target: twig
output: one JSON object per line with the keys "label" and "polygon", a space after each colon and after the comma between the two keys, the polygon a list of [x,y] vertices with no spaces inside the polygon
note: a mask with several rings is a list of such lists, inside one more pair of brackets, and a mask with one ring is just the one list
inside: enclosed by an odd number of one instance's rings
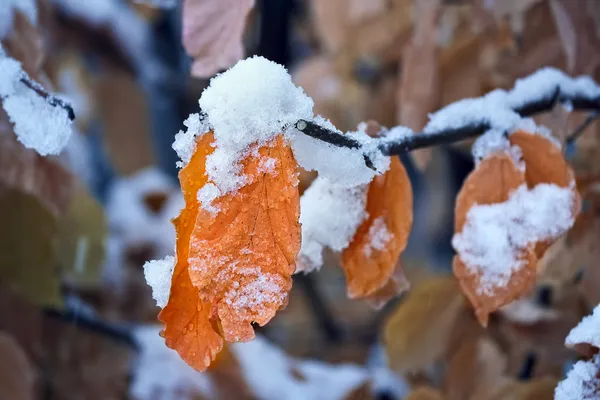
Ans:
{"label": "twig", "polygon": [[57,106],[67,111],[69,119],[72,121],[75,119],[75,114],[73,109],[71,105],[67,102],[53,95],[48,93],[40,84],[33,80],[29,76],[25,75],[20,78],[20,82],[26,86],[33,90],[39,95],[45,99],[51,105],[55,107]]}
{"label": "twig", "polygon": [[[488,122],[483,121],[478,123],[455,128],[442,130],[437,132],[423,132],[405,136],[395,141],[382,137],[378,146],[383,155],[392,156],[422,148],[452,143],[479,136],[492,127]],[[542,112],[550,111],[557,102],[570,105],[574,111],[593,111],[583,124],[577,129],[575,139],[592,121],[600,116],[600,98],[591,98],[570,96],[561,92],[558,86],[552,95],[530,101],[512,110],[522,117],[529,117]],[[359,142],[345,135],[319,126],[309,121],[299,120],[296,124],[296,129],[310,136],[339,147],[360,148]]]}
{"label": "twig", "polygon": [[595,110],[588,115],[582,124],[581,124],[570,134],[568,136],[566,140],[567,143],[572,143],[576,141],[583,133],[588,126],[595,120],[600,117],[600,110]]}
{"label": "twig", "polygon": [[117,342],[123,343],[131,348],[136,352],[140,350],[139,344],[137,342],[129,331],[123,328],[112,325],[102,320],[89,317],[80,313],[76,313],[72,311],[65,311],[48,308],[44,308],[43,312],[47,317],[66,322],[74,325],[78,327],[111,339]]}

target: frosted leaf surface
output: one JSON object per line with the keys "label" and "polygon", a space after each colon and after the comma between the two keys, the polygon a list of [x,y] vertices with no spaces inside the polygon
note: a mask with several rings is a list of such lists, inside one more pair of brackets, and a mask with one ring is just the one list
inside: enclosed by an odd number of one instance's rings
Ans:
{"label": "frosted leaf surface", "polygon": [[574,328],[571,331],[567,337],[565,342],[568,347],[576,346],[576,344],[587,343],[599,348],[600,348],[600,304],[594,310],[592,315],[587,316]]}
{"label": "frosted leaf surface", "polygon": [[368,242],[363,249],[364,253],[368,258],[371,255],[373,250],[383,250],[388,242],[392,239],[394,235],[389,231],[386,225],[383,217],[379,217],[373,221],[373,223],[369,230],[368,235]]}
{"label": "frosted leaf surface", "polygon": [[168,256],[161,260],[152,260],[145,263],[143,267],[146,281],[152,289],[152,297],[156,302],[158,307],[163,308],[165,307],[168,301],[170,292],[172,275],[174,270],[175,262],[174,257]]}
{"label": "frosted leaf surface", "polygon": [[2,105],[14,127],[14,131],[18,139],[25,147],[33,149],[43,156],[60,153],[67,144],[72,134],[71,120],[66,110],[56,105],[52,105],[35,91],[21,82],[21,78],[28,78],[22,69],[20,63],[11,58],[0,55],[0,97],[2,101]]}
{"label": "frosted leaf surface", "polygon": [[367,216],[366,210],[367,186],[363,185],[351,188],[338,185],[324,178],[318,177],[304,193],[300,200],[302,232],[302,245],[299,255],[299,263],[296,272],[308,272],[320,267],[323,263],[322,250],[327,247],[335,251],[340,251],[347,247],[352,239],[358,227]]}
{"label": "frosted leaf surface", "polygon": [[485,293],[490,292],[495,287],[502,287],[507,284],[512,273],[522,267],[522,262],[519,258],[520,252],[530,244],[556,238],[570,228],[574,222],[571,210],[575,201],[572,188],[563,188],[550,184],[539,184],[529,191],[524,184],[514,191],[506,202],[488,205],[476,205],[469,210],[463,231],[454,236],[452,243],[466,265],[472,272],[480,274],[480,292]]}
{"label": "frosted leaf surface", "polygon": [[598,400],[600,397],[600,379],[597,374],[600,374],[600,355],[596,355],[591,361],[578,361],[568,373],[566,379],[560,382],[556,388],[554,400]]}

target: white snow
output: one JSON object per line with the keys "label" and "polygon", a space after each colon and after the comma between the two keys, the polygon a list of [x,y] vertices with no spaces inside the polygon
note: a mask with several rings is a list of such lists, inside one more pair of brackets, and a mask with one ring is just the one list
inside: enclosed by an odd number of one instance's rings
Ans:
{"label": "white snow", "polygon": [[574,198],[573,188],[563,188],[550,184],[539,184],[529,191],[525,184],[514,191],[506,202],[488,205],[476,205],[469,210],[463,231],[454,236],[452,244],[469,270],[480,275],[480,292],[487,293],[496,288],[507,284],[513,272],[517,271],[522,265],[519,255],[527,246],[536,242],[556,238],[568,230],[575,223],[572,213]]}
{"label": "white snow", "polygon": [[68,112],[59,106],[52,105],[35,91],[22,82],[21,78],[28,78],[27,74],[23,71],[19,62],[6,56],[0,55],[0,97],[2,101],[2,105],[14,127],[14,131],[18,139],[25,147],[33,149],[43,156],[60,153],[67,144],[72,134],[71,122],[68,116]]}
{"label": "white snow", "polygon": [[424,129],[424,133],[434,133],[442,130],[455,129],[480,123],[488,123],[492,128],[504,131],[511,131],[521,118],[518,114],[510,109],[508,95],[506,91],[498,89],[491,92],[479,98],[464,99],[451,104],[431,115],[430,120]]}
{"label": "white snow", "polygon": [[567,75],[558,69],[550,67],[546,67],[538,70],[534,73],[525,78],[517,80],[514,87],[508,94],[509,106],[514,107],[520,106],[534,99],[538,99],[551,97],[554,93],[559,86],[561,94],[567,95],[568,97],[581,96],[588,98],[595,98],[600,97],[600,87],[590,76],[581,76],[574,78]]}
{"label": "white snow", "polygon": [[600,304],[594,310],[592,315],[587,316],[574,328],[570,332],[565,341],[565,343],[569,348],[581,343],[587,343],[599,348],[600,348]]}
{"label": "white snow", "polygon": [[[155,258],[162,258],[173,253],[176,243],[175,230],[171,221],[180,211],[184,206],[184,201],[178,186],[162,171],[154,167],[149,167],[131,176],[119,178],[109,188],[106,209],[109,228],[109,238],[107,242],[107,259],[105,265],[105,279],[117,285],[121,280],[120,275],[125,261],[124,256],[128,248],[134,248],[142,246],[150,246],[153,250]],[[156,212],[151,209],[145,201],[145,197],[151,195],[165,195],[166,200],[161,209]]]}
{"label": "white snow", "polygon": [[[548,67],[539,70],[526,78],[517,80],[514,88],[509,91],[497,89],[480,98],[464,99],[451,104],[431,115],[430,120],[424,130],[425,133],[433,133],[444,130],[482,123],[488,123],[491,131],[504,132],[510,132],[520,129],[533,129],[531,121],[525,121],[513,110],[533,101],[551,97],[558,86],[562,94],[570,97],[581,96],[588,98],[600,98],[600,86],[593,81],[589,76],[581,76],[573,79],[557,69]],[[536,128],[535,133],[547,135],[543,128]]]}
{"label": "white snow", "polygon": [[134,328],[134,335],[141,348],[135,367],[133,381],[130,387],[130,394],[133,399],[140,400],[158,399],[163,400],[192,400],[201,396],[205,398],[214,398],[214,386],[208,374],[198,372],[184,362],[176,352],[165,345],[164,341],[159,335],[160,327],[156,325],[143,325]]}
{"label": "white snow", "polygon": [[[354,149],[339,147],[312,138],[296,130],[295,123],[299,120],[307,120],[342,134],[326,119],[313,115],[313,102],[300,87],[295,86],[285,67],[260,57],[252,57],[241,61],[225,72],[214,77],[199,99],[199,105],[206,118],[200,123],[198,115],[192,115],[186,120],[187,132],[178,132],[173,146],[182,160],[181,166],[188,162],[195,149],[194,137],[209,130],[213,132],[215,150],[207,157],[206,164],[210,187],[201,188],[198,196],[204,209],[214,212],[218,211],[212,204],[218,197],[231,193],[250,183],[241,171],[240,162],[245,158],[256,153],[261,146],[268,145],[281,133],[291,145],[297,161],[305,170],[316,170],[320,176],[334,180],[338,185],[355,186],[370,182],[375,175],[385,172],[389,166],[389,158],[382,155],[377,146],[378,142],[361,131],[348,133],[360,144],[359,148]],[[261,167],[268,171],[275,167],[274,161],[263,160]],[[374,169],[368,168],[365,156],[372,162]]]}
{"label": "white snow", "polygon": [[393,234],[388,230],[383,217],[379,217],[374,220],[369,230],[368,235],[368,241],[363,249],[364,254],[368,257],[371,256],[373,250],[380,250],[384,249],[386,244],[393,238]]}
{"label": "white snow", "polygon": [[313,102],[300,88],[295,86],[285,68],[261,57],[252,57],[239,62],[227,71],[212,78],[209,87],[205,89],[199,101],[200,107],[207,116],[207,121],[213,131],[215,139],[215,150],[206,160],[208,178],[219,190],[221,195],[236,191],[247,183],[245,177],[241,176],[239,162],[251,153],[253,147],[265,145],[299,119],[312,119]]}
{"label": "white snow", "polygon": [[[347,364],[333,365],[317,361],[299,360],[290,357],[281,350],[258,335],[253,341],[246,343],[233,343],[231,348],[240,364],[244,378],[255,395],[262,400],[278,400],[282,399],[297,400],[329,400],[344,399],[349,392],[366,382],[370,378],[367,370],[359,366]],[[291,372],[295,370],[300,373],[305,379],[299,379]]]}
{"label": "white snow", "polygon": [[171,256],[167,256],[161,260],[153,260],[149,261],[144,264],[144,275],[147,283],[152,289],[152,297],[156,302],[158,307],[163,308],[166,306],[170,295],[171,281],[175,265],[175,259]]}
{"label": "white snow", "polygon": [[33,26],[37,26],[38,14],[37,5],[35,0],[2,0],[0,3],[0,39],[4,38],[9,33],[12,28],[13,24],[14,13],[18,11],[24,15]]}
{"label": "white snow", "polygon": [[[369,183],[377,175],[383,173],[389,168],[389,157],[383,156],[376,146],[379,142],[371,138],[363,131],[359,131],[346,133],[361,144],[360,149],[354,149],[335,146],[298,132],[292,140],[292,148],[297,161],[304,169],[317,171],[320,177],[327,178],[339,185],[351,187]],[[332,131],[343,134],[327,120],[317,115],[313,122]],[[367,155],[374,165],[375,170],[368,168],[363,155]]]}
{"label": "white snow", "polygon": [[335,251],[340,251],[348,246],[357,229],[364,219],[368,216],[365,210],[366,206],[367,186],[363,185],[351,188],[338,185],[324,178],[318,177],[304,193],[300,201],[302,232],[302,244],[298,259],[299,263],[296,272],[309,272],[320,267],[323,263],[322,252],[325,246]]}
{"label": "white snow", "polygon": [[591,361],[578,361],[568,373],[566,379],[559,383],[555,390],[555,400],[598,400],[600,397],[600,379],[598,375],[600,372],[600,355],[596,355]]}
{"label": "white snow", "polygon": [[178,168],[184,167],[190,160],[196,148],[196,138],[209,131],[208,124],[202,119],[198,113],[188,115],[190,116],[183,122],[187,129],[185,132],[181,130],[175,135],[175,139],[171,147],[174,149],[181,161],[177,163]]}

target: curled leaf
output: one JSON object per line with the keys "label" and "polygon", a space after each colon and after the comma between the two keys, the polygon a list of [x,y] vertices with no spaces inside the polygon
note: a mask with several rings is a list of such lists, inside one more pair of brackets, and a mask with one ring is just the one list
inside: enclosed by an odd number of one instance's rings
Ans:
{"label": "curled leaf", "polygon": [[412,224],[413,211],[412,204],[412,189],[410,181],[404,167],[398,158],[394,156],[391,160],[390,168],[385,174],[375,177],[369,185],[366,209],[369,216],[358,228],[350,244],[341,254],[341,263],[347,279],[348,293],[350,297],[367,297],[375,293],[390,281],[400,255],[406,246]]}
{"label": "curled leaf", "polygon": [[206,134],[198,141],[196,151],[187,166],[181,170],[179,176],[186,204],[180,215],[174,221],[177,236],[176,261],[168,303],[159,315],[159,319],[165,324],[165,328],[161,334],[165,339],[167,346],[177,351],[182,359],[197,370],[204,371],[214,359],[223,346],[223,340],[209,319],[210,305],[199,298],[198,291],[192,284],[188,271],[188,257],[190,240],[199,206],[196,196],[196,191],[206,183],[205,164],[206,158],[212,151],[211,143],[213,139],[212,134]]}
{"label": "curled leaf", "polygon": [[273,317],[276,311],[286,305],[288,293],[291,288],[291,276],[295,269],[295,260],[300,247],[299,196],[297,185],[297,165],[289,145],[280,134],[274,141],[261,147],[242,161],[242,172],[247,178],[249,183],[237,191],[218,198],[212,205],[218,210],[216,214],[202,208],[198,214],[190,243],[190,276],[194,285],[198,288],[202,299],[212,304],[211,317],[219,319],[222,324],[224,338],[229,341],[247,341],[254,338],[253,321],[263,326]]}

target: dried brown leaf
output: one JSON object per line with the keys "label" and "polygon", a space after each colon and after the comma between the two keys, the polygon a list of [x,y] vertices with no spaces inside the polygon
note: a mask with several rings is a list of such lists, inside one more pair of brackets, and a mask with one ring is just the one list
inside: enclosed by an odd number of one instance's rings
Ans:
{"label": "dried brown leaf", "polygon": [[450,342],[450,333],[453,328],[456,319],[463,307],[463,299],[458,286],[453,278],[436,278],[425,281],[411,290],[404,301],[400,303],[387,322],[384,329],[384,340],[390,365],[396,372],[403,373],[409,371],[422,371],[430,366],[444,355]]}
{"label": "dried brown leaf", "polygon": [[110,68],[96,81],[94,94],[99,110],[99,115],[103,124],[105,141],[112,164],[118,173],[122,175],[127,175],[154,164],[155,156],[151,138],[150,115],[148,109],[147,98],[139,84],[134,80],[134,76],[122,70],[115,68]]}
{"label": "dried brown leaf", "polygon": [[192,75],[199,78],[212,76],[220,70],[228,68],[242,58],[244,54],[242,40],[247,16],[254,6],[254,0],[185,0],[183,4],[183,43],[187,52],[194,60],[192,66]]}
{"label": "dried brown leaf", "polygon": [[[428,115],[435,110],[439,104],[440,88],[438,61],[438,46],[437,42],[438,32],[437,26],[441,8],[441,0],[417,0],[415,4],[416,20],[414,32],[411,42],[404,51],[402,62],[401,80],[398,95],[398,122],[417,132],[423,129],[428,119]],[[422,169],[426,167],[431,157],[431,149],[423,149],[412,153],[418,166]]]}

